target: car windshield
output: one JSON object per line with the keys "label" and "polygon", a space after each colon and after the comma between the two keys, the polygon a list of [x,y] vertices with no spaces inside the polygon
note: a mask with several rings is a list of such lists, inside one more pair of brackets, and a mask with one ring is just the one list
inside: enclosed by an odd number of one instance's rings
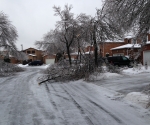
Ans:
{"label": "car windshield", "polygon": [[128,60],[128,58],[126,57],[122,57],[123,60]]}

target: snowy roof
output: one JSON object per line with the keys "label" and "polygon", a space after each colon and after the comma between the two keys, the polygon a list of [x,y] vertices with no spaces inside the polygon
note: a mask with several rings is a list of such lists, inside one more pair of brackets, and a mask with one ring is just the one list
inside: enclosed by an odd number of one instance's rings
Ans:
{"label": "snowy roof", "polygon": [[78,52],[73,52],[75,53],[70,53],[70,55],[78,55]]}
{"label": "snowy roof", "polygon": [[147,41],[146,44],[150,44],[150,41]]}
{"label": "snowy roof", "polygon": [[36,49],[34,50],[43,51],[37,48],[29,47],[29,48],[22,50],[24,51],[30,49]]}
{"label": "snowy roof", "polygon": [[134,36],[129,35],[127,36],[124,37],[128,39],[134,38],[132,37]]}
{"label": "snowy roof", "polygon": [[110,49],[113,50],[119,49],[130,48],[134,48],[132,47],[137,48],[141,48],[141,45],[139,44],[126,44],[124,45]]}
{"label": "snowy roof", "polygon": [[87,51],[89,52],[85,52],[85,54],[93,54],[95,52],[93,51]]}
{"label": "snowy roof", "polygon": [[83,45],[84,47],[91,46],[91,44],[87,42],[83,42]]}
{"label": "snowy roof", "polygon": [[125,41],[123,40],[117,40],[116,38],[116,40],[105,40],[105,42],[110,42],[114,43],[114,42],[115,41],[115,43],[123,42]]}
{"label": "snowy roof", "polygon": [[37,55],[31,54],[27,54],[31,56],[35,56]]}

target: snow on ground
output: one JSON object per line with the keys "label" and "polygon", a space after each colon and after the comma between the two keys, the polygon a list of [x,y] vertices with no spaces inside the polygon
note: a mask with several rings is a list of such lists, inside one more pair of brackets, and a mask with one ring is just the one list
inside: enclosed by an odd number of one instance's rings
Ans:
{"label": "snow on ground", "polygon": [[147,73],[145,72],[150,73],[150,67],[147,68],[149,69],[145,69],[145,67],[144,66],[140,66],[136,68],[128,68],[123,70],[122,72],[123,74],[132,75],[142,73]]}
{"label": "snow on ground", "polygon": [[[134,76],[133,77],[138,74],[145,73],[150,73],[150,68],[149,66],[146,70],[145,67],[140,65],[135,68],[125,68],[120,70],[122,70],[121,74],[107,72],[96,76],[92,75],[91,77],[98,81],[101,80],[110,80],[117,79],[123,77],[130,76],[130,77]],[[126,101],[130,103],[132,103],[136,105],[142,106],[142,107],[146,108],[146,107],[148,103],[150,98],[145,94],[141,92],[130,92],[132,93],[128,93],[124,98],[124,101]],[[117,93],[113,94],[107,93],[106,95],[111,98],[113,99],[118,98],[123,97],[123,95],[116,92]],[[127,86],[132,87],[136,86],[136,84],[132,86],[133,85],[129,86],[126,82]],[[108,90],[107,89],[103,89],[103,90],[108,92]],[[110,88],[114,87],[113,85],[115,84],[112,84]],[[146,84],[147,83],[142,84],[141,82],[141,86]],[[106,85],[102,86],[105,88],[105,86],[108,86]],[[140,84],[137,84],[137,88],[139,85]],[[148,84],[150,84],[149,82]],[[111,92],[113,92],[112,90]]]}
{"label": "snow on ground", "polygon": [[18,66],[23,68],[28,66],[28,64],[24,65],[20,64],[18,64]]}
{"label": "snow on ground", "polygon": [[147,105],[149,101],[149,99],[148,95],[145,94],[141,92],[132,92],[128,94],[127,94],[125,98],[124,99],[124,100],[129,101],[133,103],[138,104],[143,107],[146,108]]}
{"label": "snow on ground", "polygon": [[[93,75],[90,77],[98,81],[104,79],[115,79],[119,77],[126,77],[123,75],[131,75],[129,76],[133,75],[133,76],[137,74],[144,73],[150,73],[150,68],[149,66],[146,70],[144,66],[140,66],[136,68],[128,68],[122,69],[122,74],[121,74],[106,72],[102,74],[97,75]],[[145,93],[139,92],[130,92],[132,93],[128,93],[124,98],[124,100],[132,103],[137,104],[145,108],[149,100],[148,95],[143,94]],[[103,90],[104,95],[108,97],[113,99],[123,97],[123,95],[114,91],[106,89],[107,88],[103,88],[102,90],[101,88],[101,92]],[[31,67],[35,68],[37,67],[41,69],[46,69],[50,64],[47,65],[45,64],[41,66],[28,66],[28,64],[26,65],[19,64],[18,66],[23,67]],[[80,81],[80,80],[76,82],[78,83],[82,82]],[[107,95],[106,93],[107,91]]]}
{"label": "snow on ground", "polygon": [[92,78],[96,80],[108,79],[112,79],[118,77],[122,77],[122,75],[120,74],[107,72],[102,74],[96,75],[91,75],[91,80]]}
{"label": "snow on ground", "polygon": [[[88,83],[83,80],[73,81],[66,83],[60,84],[62,83],[46,83],[39,86],[37,80],[41,75],[40,70],[46,68],[47,64],[42,66],[26,66],[27,70],[23,72],[19,72],[18,75],[6,78],[0,78],[0,110],[1,108],[0,117],[0,124],[5,125],[11,124],[18,125],[35,125],[33,124],[42,125],[76,125],[137,125],[149,125],[150,121],[149,117],[150,115],[149,111],[141,107],[134,106],[127,103],[123,101],[117,100],[118,97],[122,96],[119,92],[100,86],[94,84]],[[133,92],[135,93],[130,93],[125,97],[124,101],[134,101],[137,105],[137,103],[142,102],[142,104],[145,104],[146,98],[142,93],[137,93]],[[112,85],[111,80],[120,77],[126,77],[126,76],[115,74],[117,73],[104,73],[103,77],[97,76],[97,78],[102,79],[108,79],[107,83],[108,82]],[[130,70],[129,68],[125,71]],[[120,84],[120,82],[117,83]],[[137,97],[143,97],[141,98]]]}
{"label": "snow on ground", "polygon": [[36,68],[45,69],[51,65],[49,64],[44,64],[40,66],[29,66],[27,63],[26,65],[18,64],[18,66],[23,68],[28,67]]}
{"label": "snow on ground", "polygon": [[[149,66],[146,70],[144,66],[138,66],[140,67],[132,68],[127,68],[121,69],[121,74],[115,73],[106,72],[102,74],[96,75],[95,77],[95,74],[90,77],[94,77],[96,80],[107,79],[114,79],[118,77],[123,77],[125,75],[131,75],[129,76],[138,74],[143,73],[150,73],[150,68]],[[104,70],[106,69],[105,67]]]}

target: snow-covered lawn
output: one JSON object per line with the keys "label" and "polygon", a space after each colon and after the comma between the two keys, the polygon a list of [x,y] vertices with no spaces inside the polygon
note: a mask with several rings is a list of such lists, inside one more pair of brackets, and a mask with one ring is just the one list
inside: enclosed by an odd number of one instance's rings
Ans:
{"label": "snow-covered lawn", "polygon": [[[130,101],[132,103],[137,104],[145,108],[146,108],[146,107],[148,103],[149,101],[150,103],[150,96],[149,98],[150,95],[146,95],[145,93],[141,92],[130,92],[132,93],[128,93],[124,99],[125,100]],[[129,68],[122,71],[124,75],[125,74],[128,75],[133,75],[133,76],[137,74],[144,73],[150,73],[150,67],[147,68],[147,69],[143,66],[141,67],[133,68]],[[149,83],[150,85],[150,82]]]}
{"label": "snow-covered lawn", "polygon": [[123,99],[130,102],[128,103],[132,102],[131,103],[140,105],[141,106],[144,108],[147,108],[147,105],[150,100],[150,98],[148,97],[149,96],[141,92],[132,92],[128,94],[127,94],[125,98]]}
{"label": "snow-covered lawn", "polygon": [[[150,73],[150,67],[147,68],[147,69],[143,66],[138,66],[140,67],[132,68],[126,68],[122,69],[122,70],[121,74],[107,72],[103,74],[102,74],[99,76],[97,76],[96,80],[109,79],[110,79],[110,83],[112,79],[117,79],[119,77],[123,77],[128,76],[133,77],[138,74],[138,75],[144,73]],[[124,98],[124,101],[126,101],[133,104],[142,106],[142,107],[146,108],[146,107],[148,103],[149,101],[150,103],[150,99],[149,95],[144,94],[146,93],[140,92],[130,92],[132,93],[128,93]],[[150,85],[150,82],[149,83]]]}
{"label": "snow-covered lawn", "polygon": [[133,75],[141,73],[150,73],[150,67],[147,68],[147,70],[144,66],[140,66],[136,68],[128,68],[123,70],[122,73],[125,74],[129,75]]}

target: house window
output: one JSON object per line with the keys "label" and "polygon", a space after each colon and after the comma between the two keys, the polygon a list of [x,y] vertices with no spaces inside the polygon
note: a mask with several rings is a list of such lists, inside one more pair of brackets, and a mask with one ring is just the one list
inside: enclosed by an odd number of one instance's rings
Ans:
{"label": "house window", "polygon": [[33,55],[35,52],[36,51],[32,51]]}
{"label": "house window", "polygon": [[128,40],[128,45],[130,42],[130,40]]}
{"label": "house window", "polygon": [[124,53],[115,53],[117,54],[113,54],[113,56],[124,56]]}
{"label": "house window", "polygon": [[30,51],[27,51],[28,54],[30,54]]}

